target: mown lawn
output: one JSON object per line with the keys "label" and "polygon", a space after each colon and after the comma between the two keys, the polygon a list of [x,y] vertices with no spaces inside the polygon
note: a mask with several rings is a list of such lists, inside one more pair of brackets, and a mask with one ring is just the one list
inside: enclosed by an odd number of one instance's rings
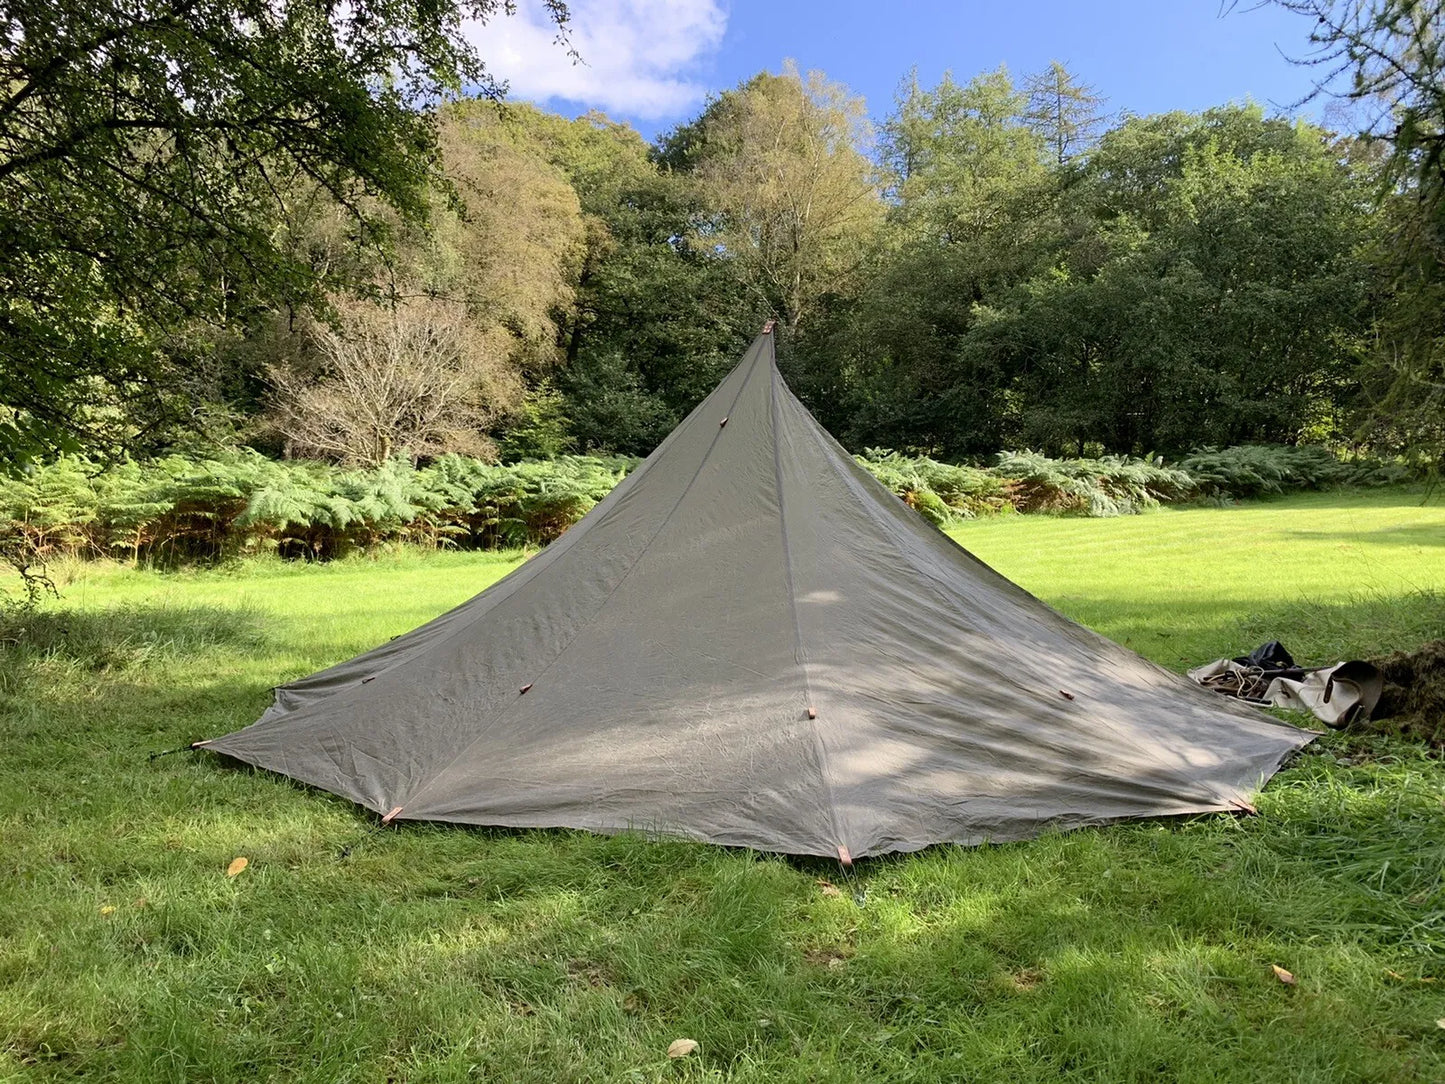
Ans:
{"label": "mown lawn", "polygon": [[[398,556],[312,568],[259,561],[217,571],[164,574],[85,565],[63,569],[65,599],[32,618],[5,620],[0,658],[0,1078],[157,1080],[886,1081],[1403,1081],[1445,1080],[1445,768],[1418,749],[1391,740],[1326,738],[1269,784],[1256,818],[1214,817],[1081,831],[1028,843],[867,862],[849,879],[832,866],[684,844],[566,832],[496,832],[404,825],[381,831],[346,801],[188,752],[149,762],[146,754],[242,726],[266,706],[269,687],[370,646],[463,600],[515,565],[518,555]],[[955,536],[997,567],[1064,611],[1176,669],[1277,636],[1308,662],[1405,646],[1445,633],[1445,506],[1398,492],[1324,495],[1105,521],[1018,517],[966,524]],[[670,1063],[665,1049],[680,1036],[698,1040],[698,1052]],[[225,867],[239,855],[251,864],[233,879]]]}

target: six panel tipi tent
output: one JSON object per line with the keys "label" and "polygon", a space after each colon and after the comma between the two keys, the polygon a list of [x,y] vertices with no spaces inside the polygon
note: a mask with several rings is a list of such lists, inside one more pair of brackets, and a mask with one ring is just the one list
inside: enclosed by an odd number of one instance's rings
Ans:
{"label": "six panel tipi tent", "polygon": [[771,851],[852,858],[946,842],[1002,841],[1121,818],[1247,808],[1252,792],[1310,735],[1193,685],[1063,617],[978,561],[883,488],[826,433],[787,389],[775,366],[772,335],[765,332],[714,392],[611,494],[550,547],[457,609],[368,653],[278,689],[274,705],[254,725],[200,745],[348,797],[390,819],[655,832]]}

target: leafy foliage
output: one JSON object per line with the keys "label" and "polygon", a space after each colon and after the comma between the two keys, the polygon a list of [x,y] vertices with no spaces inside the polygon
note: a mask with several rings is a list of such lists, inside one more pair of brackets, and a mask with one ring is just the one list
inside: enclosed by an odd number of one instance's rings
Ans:
{"label": "leafy foliage", "polygon": [[500,466],[449,454],[420,470],[404,458],[392,458],[376,468],[348,470],[305,460],[276,461],[245,451],[197,460],[174,455],[143,465],[129,460],[102,468],[86,460],[67,457],[0,481],[0,525],[25,539],[37,562],[62,554],[123,557],[163,564],[221,557],[270,548],[291,556],[326,558],[392,541],[477,548],[544,544],[554,539],[608,493],[637,461],[625,458],[567,457]]}
{"label": "leafy foliage", "polygon": [[1124,456],[1104,456],[1097,459],[1050,459],[1036,452],[1001,453],[993,472],[1009,480],[1010,495],[1021,512],[1039,510],[1071,512],[1104,517],[1131,514],[1158,507],[1160,503],[1185,499],[1195,494],[1196,482],[1186,471]]}
{"label": "leafy foliage", "polygon": [[561,455],[571,448],[573,441],[568,432],[569,426],[564,398],[551,384],[543,383],[531,392],[520,406],[516,417],[508,427],[506,437],[500,449],[501,457],[510,463],[526,459],[544,459]]}
{"label": "leafy foliage", "polygon": [[[271,550],[292,558],[327,559],[391,544],[471,549],[535,546],[552,542],[607,495],[639,461],[632,457],[568,455],[497,465],[453,453],[420,468],[401,456],[373,468],[348,469],[308,460],[274,461],[249,450],[196,459],[175,455],[144,463],[127,460],[103,466],[74,456],[31,466],[24,474],[0,479],[0,557],[38,571],[56,556],[111,557],[163,565],[209,560]],[[1052,459],[1035,452],[999,453],[990,467],[959,465],[872,448],[856,460],[908,505],[938,526],[998,513],[1020,512],[1104,516],[1132,514],[1199,496],[1248,497],[1331,486],[1396,484],[1410,479],[1410,470],[1402,463],[1342,462],[1325,449],[1250,446],[1198,452],[1175,468],[1133,458]]]}
{"label": "leafy foliage", "polygon": [[1005,494],[1005,483],[991,472],[976,467],[948,465],[926,457],[908,457],[896,452],[870,448],[855,459],[889,489],[926,518],[938,526],[954,521],[1011,508]]}
{"label": "leafy foliage", "polygon": [[1406,455],[1439,473],[1445,466],[1445,326],[1441,319],[1445,298],[1445,5],[1438,0],[1273,0],[1276,5],[1305,17],[1314,52],[1300,60],[1318,73],[1317,93],[1336,94],[1351,106],[1360,140],[1381,157],[1377,200],[1383,229],[1372,255],[1382,304],[1374,335],[1365,348],[1362,381],[1369,406],[1362,431],[1377,447]]}
{"label": "leafy foliage", "polygon": [[[762,73],[717,96],[693,119],[650,146],[634,129],[594,113],[570,121],[526,104],[446,100],[445,86],[400,127],[422,141],[377,165],[413,162],[421,172],[394,191],[342,171],[330,186],[293,169],[263,192],[242,172],[236,212],[264,234],[286,274],[226,262],[259,257],[236,230],[206,249],[126,258],[189,291],[188,307],[91,292],[78,264],[64,269],[96,343],[33,350],[21,372],[79,448],[102,460],[128,435],[134,455],[195,447],[199,431],[270,452],[378,467],[395,454],[535,458],[571,451],[645,455],[716,383],[767,317],[780,317],[779,361],[798,395],[849,448],[890,447],[912,457],[982,462],[999,448],[1035,448],[1049,461],[1184,454],[1201,445],[1343,443],[1371,409],[1377,424],[1357,439],[1381,455],[1414,454],[1440,429],[1427,288],[1404,305],[1406,276],[1383,283],[1378,265],[1407,225],[1429,242],[1405,188],[1374,214],[1382,155],[1369,145],[1246,105],[1103,122],[1105,103],[1073,73],[1058,64],[1016,80],[1005,68],[925,87],[911,75],[875,136],[860,99],[818,73]],[[1148,485],[1039,476],[1019,461],[1019,503],[1126,510],[1154,499]],[[18,449],[35,411],[0,387],[0,435]],[[919,477],[897,485],[938,518],[956,505]],[[165,164],[185,163],[180,148],[158,133]],[[389,18],[433,17],[378,0]],[[311,1],[297,0],[267,11],[277,19]],[[1425,384],[1400,383],[1403,365]],[[72,346],[91,360],[68,365]]]}
{"label": "leafy foliage", "polygon": [[1412,470],[1403,463],[1364,459],[1347,463],[1319,446],[1276,446],[1244,445],[1224,449],[1206,448],[1195,452],[1180,463],[1180,468],[1192,477],[1201,494],[1209,496],[1252,497],[1281,493],[1290,490],[1318,490],[1340,485],[1387,485],[1400,483],[1411,479]]}
{"label": "leafy foliage", "polygon": [[1108,456],[1095,459],[1051,459],[1037,452],[1000,452],[993,467],[950,466],[927,457],[908,457],[871,448],[857,460],[915,509],[939,526],[976,515],[1004,511],[1060,513],[1104,517],[1138,513],[1166,503],[1189,499],[1197,492],[1196,482],[1186,471],[1128,457]]}
{"label": "leafy foliage", "polygon": [[714,100],[695,124],[684,127],[666,142],[663,154],[693,173],[712,212],[708,226],[714,244],[720,246],[754,295],[792,329],[813,315],[826,297],[846,290],[882,212],[870,164],[862,152],[869,136],[864,101],[818,72],[802,73],[789,61],[780,76],[764,73]]}
{"label": "leafy foliage", "polygon": [[1368,328],[1370,272],[1360,247],[1369,238],[1368,181],[1325,132],[1244,106],[1125,120],[1105,134],[1082,162],[1046,167],[1022,97],[1001,73],[958,87],[947,80],[934,90],[911,89],[887,129],[898,202],[894,217],[900,244],[879,253],[854,305],[838,310],[826,332],[798,346],[807,378],[799,383],[830,428],[852,443],[881,443],[950,458],[982,455],[999,447],[1035,447],[1054,457],[1082,454],[1090,446],[1113,454],[1184,453],[1201,443],[1292,442],[1340,433],[1357,393],[1355,344]]}
{"label": "leafy foliage", "polygon": [[[136,435],[123,421],[163,405],[163,386],[177,378],[163,363],[165,339],[195,321],[222,325],[260,310],[313,305],[346,265],[297,241],[297,227],[314,217],[340,222],[341,249],[382,249],[396,221],[423,222],[436,173],[436,116],[416,104],[443,100],[470,84],[496,91],[464,32],[463,17],[487,19],[511,9],[499,0],[438,4],[413,0],[356,0],[341,7],[321,0],[7,0],[0,58],[0,441],[9,457]],[[543,0],[555,21],[567,19],[561,0]]]}

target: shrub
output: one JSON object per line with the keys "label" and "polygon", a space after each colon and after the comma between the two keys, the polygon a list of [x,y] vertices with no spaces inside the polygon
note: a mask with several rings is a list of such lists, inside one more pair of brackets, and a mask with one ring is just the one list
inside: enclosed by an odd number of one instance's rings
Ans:
{"label": "shrub", "polygon": [[1276,494],[1291,490],[1317,490],[1339,485],[1391,485],[1409,481],[1414,474],[1404,463],[1366,459],[1344,462],[1322,446],[1242,445],[1222,449],[1209,447],[1197,450],[1181,463],[1180,467],[1194,477],[1202,496],[1246,498]]}
{"label": "shrub", "polygon": [[640,461],[630,457],[567,456],[495,466],[458,456],[445,456],[420,473],[427,488],[446,502],[433,518],[439,534],[458,544],[482,548],[551,542],[601,500]]}
{"label": "shrub", "polygon": [[989,472],[976,467],[945,464],[926,457],[907,457],[895,452],[871,448],[855,459],[890,490],[936,525],[1001,510],[1007,503],[1004,483]]}
{"label": "shrub", "polygon": [[1105,456],[1095,459],[1051,459],[1033,451],[999,453],[993,473],[1006,481],[1006,490],[1018,511],[1070,512],[1103,517],[1131,514],[1155,508],[1161,503],[1188,499],[1197,487],[1188,472],[1131,457]]}
{"label": "shrub", "polygon": [[1211,447],[1199,449],[1181,463],[1181,467],[1194,476],[1203,495],[1248,497],[1281,492],[1288,488],[1319,488],[1340,481],[1343,465],[1324,448],[1297,449],[1283,446],[1244,445],[1222,449]]}
{"label": "shrub", "polygon": [[[567,456],[497,465],[455,454],[444,455],[420,470],[401,457],[375,467],[350,470],[311,460],[274,461],[246,448],[197,459],[176,455],[143,463],[126,461],[103,466],[75,456],[29,467],[24,474],[0,478],[0,559],[35,576],[56,555],[111,556],[171,565],[269,549],[291,557],[326,559],[392,542],[476,548],[549,544],[608,494],[640,461],[631,457]],[[1244,447],[1200,450],[1175,469],[1130,457],[1055,460],[1030,451],[1001,453],[991,468],[952,464],[871,448],[856,460],[906,503],[939,526],[978,515],[1014,511],[1111,516],[1138,512],[1198,495],[1244,497],[1341,484],[1382,485],[1409,480],[1407,467],[1375,461],[1341,462],[1323,448]]]}

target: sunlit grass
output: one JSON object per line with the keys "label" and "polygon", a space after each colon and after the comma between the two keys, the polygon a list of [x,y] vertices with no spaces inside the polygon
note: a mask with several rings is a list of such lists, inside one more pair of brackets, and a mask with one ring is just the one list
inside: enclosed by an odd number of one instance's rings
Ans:
{"label": "sunlit grass", "polygon": [[[1445,769],[1396,741],[1329,738],[1281,774],[1260,797],[1261,816],[1126,825],[971,851],[948,847],[865,864],[848,879],[835,867],[678,843],[562,832],[475,831],[419,824],[385,829],[336,797],[186,752],[150,762],[147,754],[242,726],[265,708],[271,687],[378,643],[464,600],[515,566],[521,554],[395,555],[318,567],[261,561],[211,571],[162,574],[99,565],[62,568],[64,600],[3,630],[0,680],[0,1077],[142,1080],[1098,1080],[1445,1080],[1445,974]],[[1445,632],[1445,509],[1400,492],[1334,495],[1108,520],[1009,519],[965,524],[954,537],[1055,606],[1175,668],[1277,637],[1308,662],[1406,646]],[[670,1064],[665,1047],[683,1035],[700,1041],[700,1052]],[[239,854],[251,865],[232,880],[224,869]],[[1291,970],[1298,985],[1281,984],[1269,965]]]}
{"label": "sunlit grass", "polygon": [[1305,661],[1321,662],[1415,645],[1430,636],[1445,635],[1445,499],[1425,501],[1422,489],[1403,488],[1384,492],[1362,490],[1311,494],[1220,508],[1166,508],[1152,514],[1108,519],[1005,517],[969,522],[949,534],[990,564],[1070,616],[1176,670],[1278,638]]}

